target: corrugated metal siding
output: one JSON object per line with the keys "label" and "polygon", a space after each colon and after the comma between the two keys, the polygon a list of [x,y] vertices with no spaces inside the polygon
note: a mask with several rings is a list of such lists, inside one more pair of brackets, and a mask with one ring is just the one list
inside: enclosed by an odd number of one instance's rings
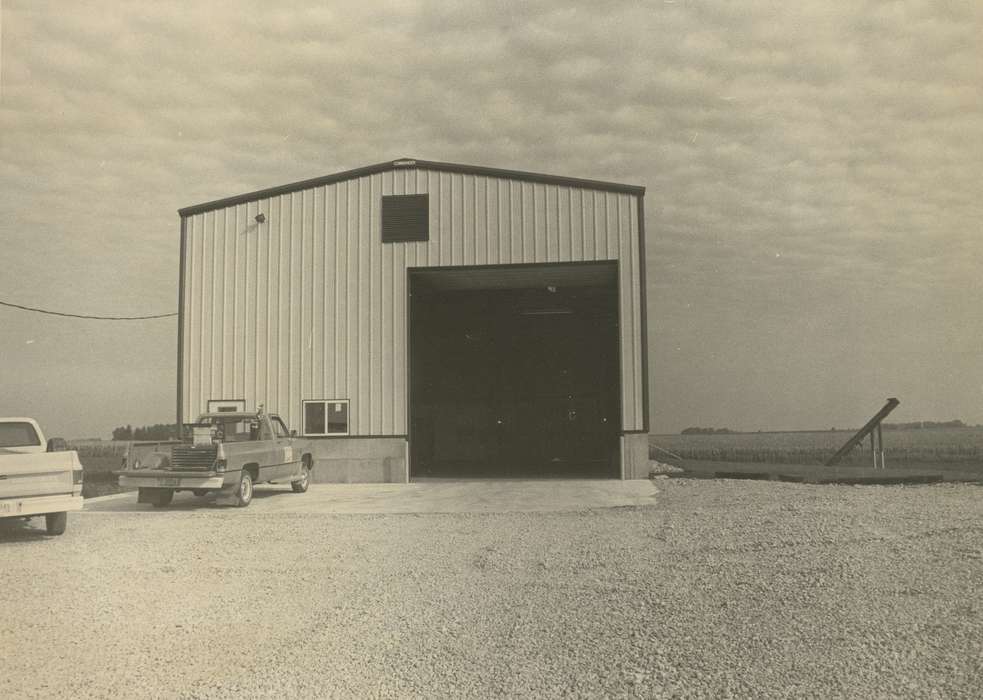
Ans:
{"label": "corrugated metal siding", "polygon": [[[465,174],[414,169],[399,169],[193,215],[187,218],[186,292],[184,302],[183,411],[188,418],[204,410],[208,399],[241,398],[251,407],[261,403],[283,415],[291,427],[301,428],[302,399],[350,399],[352,435],[399,435],[407,433],[406,271],[407,267],[619,260],[623,431],[642,430],[642,331],[637,199],[636,195]],[[381,244],[380,201],[384,194],[429,194],[430,241]],[[267,217],[262,225],[254,220],[260,211]]]}

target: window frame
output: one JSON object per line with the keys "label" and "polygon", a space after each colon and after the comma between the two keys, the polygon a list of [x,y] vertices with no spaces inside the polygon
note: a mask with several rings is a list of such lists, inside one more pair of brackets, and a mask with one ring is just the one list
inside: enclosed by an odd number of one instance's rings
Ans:
{"label": "window frame", "polygon": [[[350,436],[351,432],[351,404],[350,399],[306,399],[302,401],[302,434],[306,437],[341,437]],[[308,432],[307,417],[307,404],[322,404],[324,408],[324,432],[318,433]],[[346,407],[346,420],[344,432],[330,432],[330,413],[329,404],[344,404]]]}
{"label": "window frame", "polygon": [[28,421],[5,421],[4,426],[21,426],[27,429],[30,433],[25,433],[25,437],[30,439],[30,435],[33,435],[33,442],[5,444],[0,445],[0,448],[10,448],[39,447],[42,445],[40,433],[35,425]]}

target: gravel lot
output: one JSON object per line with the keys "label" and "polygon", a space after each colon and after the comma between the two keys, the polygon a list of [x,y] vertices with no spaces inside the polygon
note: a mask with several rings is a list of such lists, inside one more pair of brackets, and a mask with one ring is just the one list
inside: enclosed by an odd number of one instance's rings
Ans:
{"label": "gravel lot", "polygon": [[965,484],[906,487],[845,487],[738,481],[662,480],[655,506],[562,513],[401,515],[320,515],[222,510],[73,514],[63,538],[45,538],[37,519],[29,526],[0,523],[0,697],[508,696],[979,697],[983,675],[983,487]]}

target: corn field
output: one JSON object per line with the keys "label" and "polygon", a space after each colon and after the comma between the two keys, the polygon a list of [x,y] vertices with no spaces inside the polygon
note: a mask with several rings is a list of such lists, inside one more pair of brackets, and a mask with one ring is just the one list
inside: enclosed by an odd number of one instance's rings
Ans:
{"label": "corn field", "polygon": [[[650,435],[650,458],[664,460],[668,457],[656,448],[667,450],[685,459],[705,461],[746,462],[780,464],[823,464],[853,435],[853,431],[826,431],[828,432],[748,433],[701,435]],[[887,430],[883,432],[885,459],[887,466],[927,465],[932,464],[959,466],[983,465],[983,428],[948,428],[944,429],[921,429]],[[844,465],[867,466],[873,462],[868,438],[839,462]]]}
{"label": "corn field", "polygon": [[115,441],[107,440],[105,441],[73,441],[69,443],[70,449],[74,450],[79,454],[80,458],[85,456],[92,457],[122,457],[130,443],[129,441]]}
{"label": "corn field", "polygon": [[[822,464],[834,454],[844,442],[852,436],[853,431],[828,431],[824,432],[774,433],[746,433],[703,435],[650,435],[650,458],[664,461],[668,456],[655,448],[662,448],[689,460],[785,464]],[[956,466],[983,466],[983,428],[912,429],[883,431],[887,466],[925,465],[932,464]],[[69,446],[77,451],[86,468],[95,470],[116,469],[129,443],[125,441],[79,441]],[[840,461],[842,465],[866,466],[872,463],[869,438]]]}

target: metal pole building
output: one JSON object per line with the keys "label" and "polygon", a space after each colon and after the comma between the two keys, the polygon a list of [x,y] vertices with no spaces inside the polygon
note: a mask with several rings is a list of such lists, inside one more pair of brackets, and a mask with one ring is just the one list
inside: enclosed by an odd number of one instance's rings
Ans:
{"label": "metal pole building", "polygon": [[401,159],[181,209],[177,421],[188,422],[207,409],[224,405],[251,408],[261,404],[281,415],[297,432],[317,439],[316,481],[404,481],[419,475],[584,475],[643,479],[647,474],[648,398],[643,187],[484,167]]}

